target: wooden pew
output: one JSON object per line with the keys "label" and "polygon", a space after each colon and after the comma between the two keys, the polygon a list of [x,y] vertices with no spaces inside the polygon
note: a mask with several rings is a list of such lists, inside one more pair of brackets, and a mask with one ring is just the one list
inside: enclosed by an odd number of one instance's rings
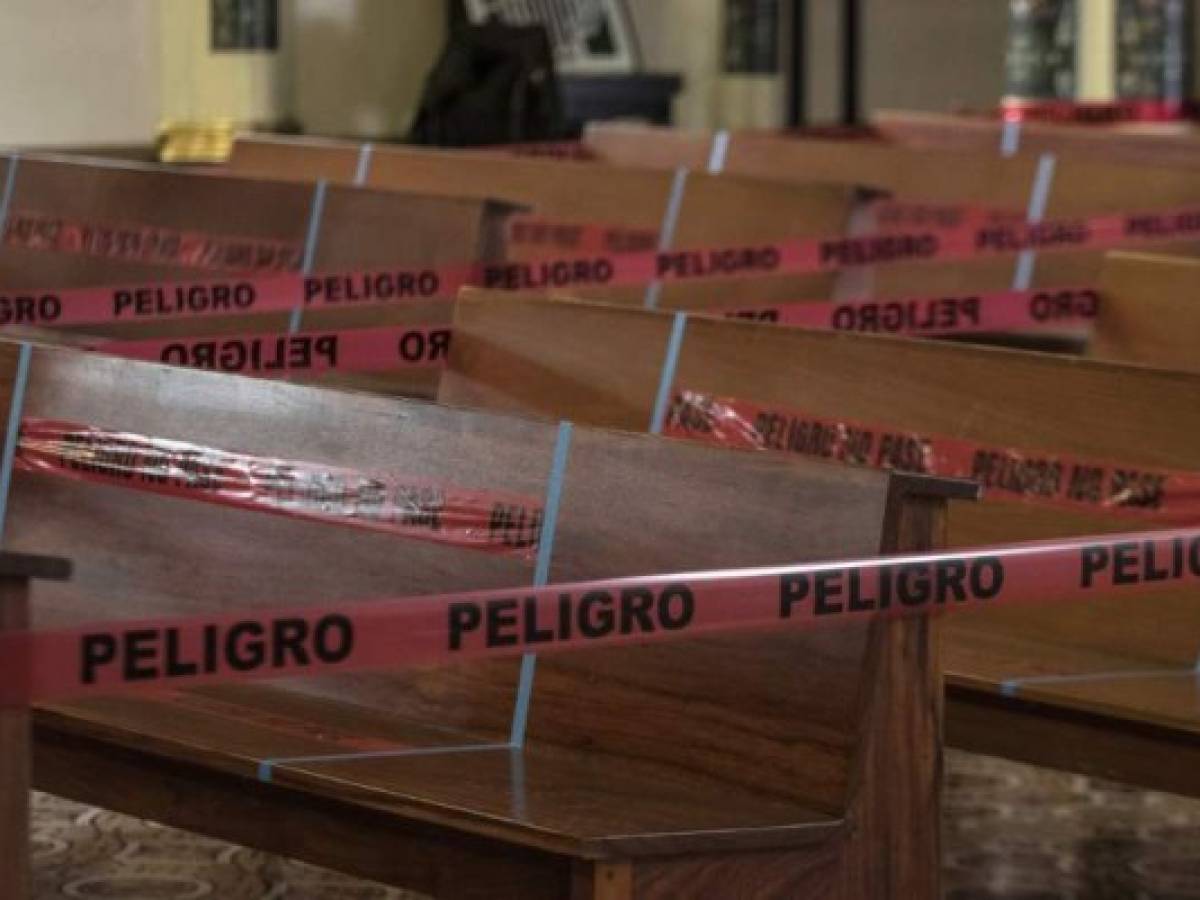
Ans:
{"label": "wooden pew", "polygon": [[[28,709],[0,709],[0,813],[0,883],[8,900],[30,900],[32,889],[30,866],[30,814],[29,794],[31,787],[31,721]],[[31,579],[61,579],[69,577],[70,565],[63,559],[0,552],[0,633],[23,631],[29,627],[30,617],[29,600]]]}
{"label": "wooden pew", "polygon": [[[672,385],[820,417],[977,441],[992,447],[1054,452],[1088,460],[1187,470],[1200,470],[1200,376],[1013,351],[687,317]],[[1194,667],[1200,644],[1200,610],[1194,592],[1180,591],[1154,602],[1110,600],[1092,605],[1004,610],[947,622],[948,737],[962,748],[1200,795],[1200,716]],[[662,374],[677,316],[538,298],[468,292],[459,301],[454,325],[456,336],[439,396],[441,402],[550,416],[571,415],[602,427],[645,429],[662,388]],[[984,503],[951,510],[948,541],[965,546],[1154,527],[1088,510],[1060,509],[986,498]]]}
{"label": "wooden pew", "polygon": [[[819,632],[727,636],[548,656],[538,662],[525,744],[513,745],[518,662],[491,661],[381,675],[348,675],[42,705],[35,708],[35,784],[46,791],[447,898],[630,898],[937,897],[941,698],[936,627],[910,618]],[[735,460],[718,450],[643,437],[320,389],[129,362],[65,350],[0,342],[0,389],[12,416],[82,423],[268,457],[368,470],[379,475],[548,498],[557,467],[562,495],[554,543],[544,542],[549,582],[717,567],[773,564],[929,548],[940,544],[946,497],[973,495],[973,485],[750,455]],[[71,553],[77,576],[68,584],[34,586],[34,627],[529,584],[533,567],[514,557],[17,470],[8,504],[7,550]],[[23,406],[13,394],[23,353],[30,356]]]}
{"label": "wooden pew", "polygon": [[1200,262],[1186,258],[1124,252],[1109,254],[1106,258],[1099,283],[1102,300],[1093,335],[1088,347],[1088,355],[1095,358],[1151,365],[1200,374],[1200,356],[1197,352],[1196,335],[1200,333],[1200,305],[1196,302],[1200,287]]}
{"label": "wooden pew", "polygon": [[[960,152],[899,146],[880,142],[788,138],[752,132],[732,132],[725,158],[725,172],[787,181],[795,177],[868,183],[891,192],[897,200],[917,203],[965,205],[1024,214],[1029,209],[1042,161],[1036,153],[1001,159],[998,142],[993,152]],[[1141,165],[1135,167],[1070,158],[1057,161],[1050,174],[1045,219],[1175,208],[1196,204],[1200,197],[1200,181],[1191,169]],[[714,140],[713,133],[612,123],[592,123],[585,135],[586,145],[610,162],[666,167],[701,165]],[[925,263],[879,267],[873,275],[874,296],[895,297],[949,294],[968,290],[1004,290],[1014,284],[1014,259],[932,265]],[[1103,259],[1100,252],[1042,254],[1036,262],[1030,287],[1094,285]],[[1195,241],[1172,245],[1173,252],[1196,253]]]}
{"label": "wooden pew", "polygon": [[[1027,121],[1020,124],[1019,152],[1029,154],[1052,152],[1080,159],[1134,166],[1152,165],[1194,169],[1200,166],[1200,133],[1192,122],[1148,123],[1126,123],[1103,125]],[[872,125],[886,138],[911,148],[992,153],[1001,145],[1003,122],[998,118],[933,113],[902,110],[877,110],[872,115]]]}
{"label": "wooden pew", "polygon": [[[505,223],[513,207],[488,201],[331,185],[325,192],[315,227],[312,222],[316,193],[313,186],[56,157],[30,156],[18,160],[8,214],[8,239],[0,245],[0,297],[22,296],[36,290],[183,281],[228,287],[242,281],[237,263],[198,265],[199,247],[259,250],[265,254],[259,275],[298,269],[311,234],[313,272],[410,266],[435,266],[504,258]],[[290,316],[286,312],[265,314],[171,319],[140,318],[131,322],[66,329],[77,334],[128,340],[179,335],[233,335],[287,332]],[[387,315],[394,324],[444,325],[451,313],[446,299],[406,299]],[[374,309],[306,310],[302,325],[310,329],[338,329],[374,323]],[[432,396],[436,375],[409,369],[404,386],[406,394]],[[55,251],[72,232],[80,241],[83,227],[98,232],[92,252]],[[370,388],[374,380],[366,376],[327,376],[321,380]],[[0,186],[5,183],[9,161],[0,157]],[[178,246],[180,234],[190,239],[191,252]],[[173,238],[175,250],[149,252],[148,247],[169,246]]]}
{"label": "wooden pew", "polygon": [[[321,176],[336,184],[354,182],[363,160],[363,184],[378,188],[431,191],[461,197],[492,197],[533,208],[537,216],[553,221],[641,230],[657,234],[668,219],[676,220],[668,247],[685,248],[735,246],[789,237],[840,235],[850,227],[852,214],[866,194],[853,179],[828,184],[795,176],[787,184],[756,178],[707,175],[702,165],[682,182],[674,174],[648,170],[636,158],[621,166],[461,151],[435,151],[388,145],[251,136],[238,138],[228,167],[231,172],[258,177],[311,181]],[[826,275],[764,277],[717,287],[712,282],[664,286],[656,300],[661,308],[725,305],[736,302],[822,297],[854,290],[854,283]],[[640,306],[646,301],[646,288],[572,288],[577,295]],[[512,243],[510,258],[529,259],[574,252],[569,241],[564,245]],[[610,249],[649,249],[615,240]],[[676,217],[671,216],[673,194],[681,183]]]}

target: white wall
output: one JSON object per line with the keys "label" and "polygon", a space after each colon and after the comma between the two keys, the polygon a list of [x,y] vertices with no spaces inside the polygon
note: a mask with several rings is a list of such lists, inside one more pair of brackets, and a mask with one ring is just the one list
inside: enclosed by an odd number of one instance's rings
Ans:
{"label": "white wall", "polygon": [[87,145],[145,143],[153,136],[160,116],[158,0],[0,0],[0,146],[35,145]]}

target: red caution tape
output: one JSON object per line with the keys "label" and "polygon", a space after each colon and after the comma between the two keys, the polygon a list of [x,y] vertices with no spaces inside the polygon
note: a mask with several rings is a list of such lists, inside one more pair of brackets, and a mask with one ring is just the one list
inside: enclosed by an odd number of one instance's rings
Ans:
{"label": "red caution tape", "polygon": [[1042,252],[1096,250],[1132,244],[1200,239],[1200,208],[1143,214],[1113,215],[1036,223],[996,222],[950,231],[938,228],[882,233],[863,237],[805,238],[728,247],[610,254],[590,253],[528,261],[467,264],[446,267],[347,272],[305,277],[297,275],[76,290],[0,292],[0,324],[42,325],[106,323],[301,308],[338,308],[437,297],[452,298],[465,285],[504,290],[549,291],[778,275],[831,272],[854,267],[909,262],[1005,257],[1029,250]]}
{"label": "red caution tape", "polygon": [[539,219],[528,216],[514,216],[508,222],[508,244],[519,247],[540,246],[575,252],[600,252],[619,253],[652,250],[658,246],[659,236],[657,231],[649,229],[637,229],[620,226],[610,226]]}
{"label": "red caution tape", "polygon": [[563,160],[588,161],[599,161],[603,159],[586,144],[581,141],[546,141],[542,142],[514,143],[489,145],[478,148],[473,152],[486,153],[500,153],[514,156],[548,158]]}
{"label": "red caution tape", "polygon": [[284,312],[302,308],[346,309],[375,304],[434,298],[451,299],[470,281],[471,270],[449,268],[439,271],[428,269],[400,269],[316,276],[278,275],[263,278],[244,276],[226,279],[43,291],[17,291],[10,294],[0,293],[0,325],[53,326],[129,323]]}
{"label": "red caution tape", "polygon": [[115,622],[51,631],[0,634],[0,703],[10,705],[61,700],[94,694],[153,691],[217,683],[453,663],[473,659],[698,637],[727,632],[802,630],[867,621],[875,617],[926,614],[1034,602],[1081,600],[1145,588],[1175,588],[1200,582],[1200,529],[1083,538],[972,550],[781,567],[664,575],[354,603],[341,602],[293,609],[248,609],[234,614]]}
{"label": "red caution tape", "polygon": [[[437,326],[398,326],[321,332],[286,333],[102,342],[91,349],[121,357],[209,370],[262,377],[285,377],[294,373],[353,372],[380,372],[444,366],[452,339],[451,329]],[[864,332],[923,335],[1033,332],[1083,336],[1099,311],[1099,295],[1088,288],[998,293],[901,300],[862,300],[781,304],[724,313],[725,317],[786,326]]]}
{"label": "red caution tape", "polygon": [[513,494],[464,489],[420,479],[406,480],[315,463],[260,457],[178,441],[63,422],[29,419],[22,422],[14,467],[21,471],[211,503],[241,509],[377,531],[469,549],[512,554],[531,559],[539,542],[542,513],[540,502]]}
{"label": "red caution tape", "polygon": [[881,231],[902,231],[912,229],[932,228],[951,231],[1000,223],[1022,223],[1029,217],[1023,212],[990,209],[971,205],[933,204],[904,201],[882,200],[875,204],[875,218]]}
{"label": "red caution tape", "polygon": [[1099,314],[1100,294],[1089,288],[1062,288],[1045,290],[1011,291],[909,299],[851,300],[839,302],[808,302],[779,304],[729,312],[726,317],[798,327],[863,332],[926,335],[1033,332],[1084,334]]}
{"label": "red caution tape", "polygon": [[405,368],[443,367],[450,345],[452,332],[447,327],[402,326],[335,331],[105,342],[94,347],[98,351],[123,357],[228,373],[282,378],[295,373],[392,371]]}
{"label": "red caution tape", "polygon": [[687,390],[676,391],[662,433],[730,448],[779,451],[867,466],[946,477],[967,478],[981,482],[988,497],[1180,523],[1200,522],[1200,473],[1085,459],[1055,452],[992,446],[967,440],[851,420],[819,417],[805,412]]}
{"label": "red caution tape", "polygon": [[76,254],[140,263],[244,272],[255,271],[294,271],[300,268],[303,247],[299,243],[244,236],[226,236],[132,223],[108,223],[86,222],[31,211],[13,211],[8,218],[3,237],[6,246],[23,249]]}
{"label": "red caution tape", "polygon": [[1193,104],[1185,101],[1151,100],[1072,101],[1006,98],[1001,106],[1000,116],[1008,121],[1031,121],[1088,124],[1112,124],[1124,122],[1151,122],[1176,121],[1190,117],[1194,111]]}

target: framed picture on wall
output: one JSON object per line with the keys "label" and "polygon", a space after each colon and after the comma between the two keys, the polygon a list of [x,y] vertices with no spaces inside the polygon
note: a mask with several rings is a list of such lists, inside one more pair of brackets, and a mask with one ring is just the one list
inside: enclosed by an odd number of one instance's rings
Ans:
{"label": "framed picture on wall", "polygon": [[210,0],[211,44],[213,52],[244,51],[276,51],[279,44],[279,23],[278,0]]}
{"label": "framed picture on wall", "polygon": [[1116,93],[1122,98],[1181,102],[1189,98],[1192,76],[1193,4],[1187,0],[1118,0],[1116,31]]}
{"label": "framed picture on wall", "polygon": [[555,62],[560,71],[571,73],[633,72],[640,68],[634,32],[624,0],[464,0],[464,7],[468,20],[475,25],[494,20],[513,25],[542,24],[546,26],[555,52]]}

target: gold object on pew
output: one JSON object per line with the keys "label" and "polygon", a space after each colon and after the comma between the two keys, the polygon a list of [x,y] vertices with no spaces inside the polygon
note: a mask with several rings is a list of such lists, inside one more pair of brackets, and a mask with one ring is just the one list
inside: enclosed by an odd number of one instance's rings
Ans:
{"label": "gold object on pew", "polygon": [[158,139],[158,158],[163,163],[219,164],[227,161],[232,151],[236,130],[235,123],[227,118],[202,122],[169,122],[164,124]]}

